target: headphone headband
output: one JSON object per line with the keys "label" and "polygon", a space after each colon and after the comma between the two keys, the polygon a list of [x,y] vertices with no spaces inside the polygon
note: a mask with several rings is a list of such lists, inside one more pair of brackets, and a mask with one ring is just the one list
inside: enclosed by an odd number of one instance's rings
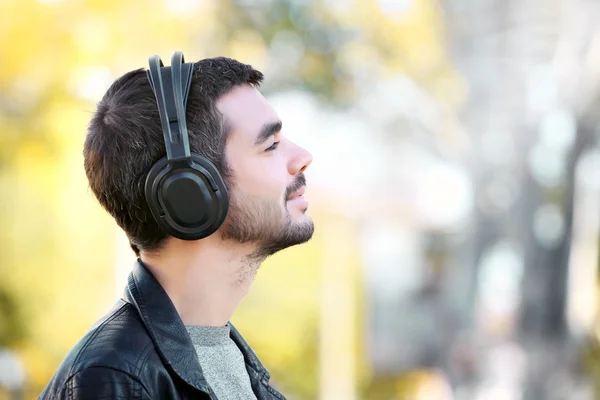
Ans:
{"label": "headphone headband", "polygon": [[[168,160],[173,161],[185,159],[190,160],[190,151],[185,112],[194,65],[193,63],[184,63],[183,52],[175,52],[172,57],[172,63],[170,67],[165,67],[158,55],[149,56],[149,69],[147,73],[150,84],[157,100]],[[172,86],[173,90],[165,90]]]}

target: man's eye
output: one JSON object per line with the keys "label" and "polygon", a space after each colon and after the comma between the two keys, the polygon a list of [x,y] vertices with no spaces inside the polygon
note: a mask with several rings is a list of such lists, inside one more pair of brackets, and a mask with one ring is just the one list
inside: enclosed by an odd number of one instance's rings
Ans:
{"label": "man's eye", "polygon": [[264,151],[271,151],[275,150],[278,146],[280,142],[278,141],[276,142],[274,142],[273,145],[272,145],[268,148]]}

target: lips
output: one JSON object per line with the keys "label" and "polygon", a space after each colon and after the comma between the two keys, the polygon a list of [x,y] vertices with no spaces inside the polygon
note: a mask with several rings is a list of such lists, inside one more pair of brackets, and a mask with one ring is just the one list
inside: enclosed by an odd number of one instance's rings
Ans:
{"label": "lips", "polygon": [[305,186],[302,186],[302,187],[293,193],[292,194],[288,199],[288,201],[291,200],[295,199],[293,198],[299,197],[303,195],[305,191]]}

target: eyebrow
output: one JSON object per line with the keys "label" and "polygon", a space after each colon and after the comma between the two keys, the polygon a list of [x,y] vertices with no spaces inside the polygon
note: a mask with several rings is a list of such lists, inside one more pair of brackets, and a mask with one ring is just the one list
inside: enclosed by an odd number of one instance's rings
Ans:
{"label": "eyebrow", "polygon": [[281,131],[282,127],[282,121],[277,121],[275,122],[265,123],[261,129],[259,133],[255,142],[256,147],[257,146],[262,144],[266,141],[272,136]]}

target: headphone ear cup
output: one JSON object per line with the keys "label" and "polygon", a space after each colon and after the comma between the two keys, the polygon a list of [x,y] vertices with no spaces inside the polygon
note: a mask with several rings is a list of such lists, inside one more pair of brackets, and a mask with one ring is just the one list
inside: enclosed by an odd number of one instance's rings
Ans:
{"label": "headphone ear cup", "polygon": [[189,240],[195,240],[204,238],[215,232],[225,220],[229,206],[229,199],[224,180],[212,162],[204,157],[192,152],[190,160],[169,163],[166,156],[154,164],[147,176],[145,184],[145,193],[147,202],[154,218],[160,227],[171,235],[180,239]]}

